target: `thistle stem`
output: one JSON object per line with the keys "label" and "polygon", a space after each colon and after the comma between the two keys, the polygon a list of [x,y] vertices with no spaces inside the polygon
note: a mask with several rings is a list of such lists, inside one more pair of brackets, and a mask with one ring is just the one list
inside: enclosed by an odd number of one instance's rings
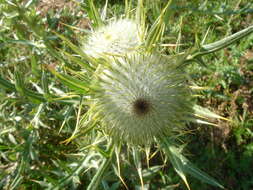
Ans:
{"label": "thistle stem", "polygon": [[198,52],[190,56],[189,56],[188,60],[191,60],[197,58],[197,57],[212,53],[224,48],[239,40],[248,35],[252,33],[253,31],[253,25],[247,28],[240,31],[225,38],[221,40],[208,44],[202,46],[200,50],[198,50]]}

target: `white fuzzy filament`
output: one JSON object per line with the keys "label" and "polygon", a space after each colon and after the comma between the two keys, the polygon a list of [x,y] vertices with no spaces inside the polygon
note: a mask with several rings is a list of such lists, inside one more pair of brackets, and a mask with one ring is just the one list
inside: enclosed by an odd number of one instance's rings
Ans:
{"label": "white fuzzy filament", "polygon": [[183,126],[189,111],[190,104],[189,101],[190,93],[185,84],[185,75],[179,70],[175,64],[170,64],[168,59],[152,55],[133,55],[126,58],[118,58],[107,67],[101,74],[99,83],[101,90],[97,100],[97,109],[103,119],[102,120],[107,129],[116,137],[136,144],[150,143],[154,137],[170,134],[174,131],[180,130]]}
{"label": "white fuzzy filament", "polygon": [[130,52],[136,49],[139,44],[140,46],[139,30],[137,25],[134,21],[126,19],[122,19],[117,21],[112,22],[105,26],[100,28],[92,33],[89,37],[87,41],[84,45],[84,52],[88,55],[97,58],[101,57],[105,55],[114,55],[125,54]]}

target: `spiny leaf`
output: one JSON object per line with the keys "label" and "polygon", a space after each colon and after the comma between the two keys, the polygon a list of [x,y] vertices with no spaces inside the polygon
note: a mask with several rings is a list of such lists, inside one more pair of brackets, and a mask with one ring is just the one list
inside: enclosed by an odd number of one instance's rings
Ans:
{"label": "spiny leaf", "polygon": [[110,142],[112,143],[109,144],[108,151],[110,155],[109,157],[105,157],[102,164],[101,165],[95,176],[93,178],[91,182],[87,188],[87,190],[94,190],[98,189],[99,184],[101,184],[102,178],[105,173],[109,167],[111,162],[112,156],[113,151],[114,153],[114,147],[115,149],[114,143]]}
{"label": "spiny leaf", "polygon": [[223,117],[216,114],[208,109],[198,105],[194,105],[193,110],[195,111],[195,115],[199,117],[206,118],[221,119],[226,120],[228,121],[229,119]]}
{"label": "spiny leaf", "polygon": [[[102,20],[100,16],[98,15],[100,15],[95,5],[94,6],[94,1],[92,0],[88,0],[87,4],[89,5],[87,6],[83,6],[87,12],[89,16],[89,18],[93,20],[94,22],[94,26],[97,27],[101,26],[102,24]],[[84,5],[83,3],[82,5]]]}
{"label": "spiny leaf", "polygon": [[214,179],[199,169],[191,163],[188,159],[183,156],[180,150],[171,144],[170,143],[166,138],[162,138],[164,139],[159,139],[162,144],[163,147],[162,147],[165,151],[166,154],[169,158],[173,166],[180,177],[182,178],[186,185],[189,190],[190,188],[187,182],[185,174],[189,174],[198,179],[208,184],[219,187],[220,188],[225,188]]}
{"label": "spiny leaf", "polygon": [[186,177],[185,174],[184,166],[181,159],[177,156],[174,154],[173,150],[170,146],[166,148],[165,151],[167,154],[175,170],[182,179],[189,190],[190,190],[190,186],[189,185]]}
{"label": "spiny leaf", "polygon": [[202,46],[200,50],[196,50],[198,51],[194,54],[188,57],[188,60],[191,60],[197,57],[212,53],[229,46],[230,45],[234,43],[248,35],[252,33],[253,31],[253,25],[247,28],[240,31],[236,33],[224,38],[224,39],[208,44]]}
{"label": "spiny leaf", "polygon": [[71,89],[82,94],[86,94],[89,90],[88,84],[87,84],[83,81],[81,81],[75,78],[65,74],[60,73],[55,70],[52,67],[48,66],[49,71],[51,71],[51,73],[55,75],[60,81]]}
{"label": "spiny leaf", "polygon": [[163,35],[165,29],[165,25],[168,15],[167,11],[172,4],[173,2],[173,0],[170,0],[166,5],[164,9],[163,9],[161,13],[151,27],[150,31],[147,37],[146,44],[146,48],[147,46],[148,50],[152,50],[153,47],[156,42],[160,40],[160,39]]}

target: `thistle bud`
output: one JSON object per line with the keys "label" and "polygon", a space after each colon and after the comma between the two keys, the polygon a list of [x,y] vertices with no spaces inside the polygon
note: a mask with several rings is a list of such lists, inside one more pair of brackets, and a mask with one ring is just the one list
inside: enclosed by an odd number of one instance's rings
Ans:
{"label": "thistle bud", "polygon": [[144,144],[151,143],[154,137],[161,137],[165,135],[173,135],[174,132],[182,131],[185,122],[191,112],[191,103],[190,99],[191,95],[186,82],[186,78],[184,73],[177,64],[173,63],[171,59],[155,55],[147,55],[133,54],[123,58],[116,58],[106,65],[99,75],[98,85],[100,90],[96,93],[97,95],[95,102],[96,113],[101,117],[102,124],[106,129],[115,139],[124,140],[133,144]]}
{"label": "thistle bud", "polygon": [[105,55],[119,55],[128,53],[136,49],[140,43],[138,24],[131,20],[127,19],[119,19],[121,20],[114,21],[105,26],[102,27],[97,29],[97,30],[92,32],[84,46],[84,51],[86,54],[95,58],[99,58]]}

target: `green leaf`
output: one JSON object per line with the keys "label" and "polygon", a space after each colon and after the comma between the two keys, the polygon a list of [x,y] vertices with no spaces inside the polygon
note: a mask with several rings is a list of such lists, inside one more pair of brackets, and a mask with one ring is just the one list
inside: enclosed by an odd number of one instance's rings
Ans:
{"label": "green leaf", "polygon": [[0,76],[0,86],[5,89],[8,90],[13,91],[11,92],[16,92],[17,91],[15,87],[15,85],[4,79]]}
{"label": "green leaf", "polygon": [[25,90],[23,78],[22,76],[21,78],[21,74],[17,71],[16,70],[14,74],[15,78],[15,85],[16,89],[22,97],[23,96],[25,95],[24,88]]}
{"label": "green leaf", "polygon": [[[39,103],[49,101],[51,102],[51,100],[54,102],[56,102],[64,104],[71,104],[71,105],[76,103],[77,101],[78,103],[78,98],[76,97],[60,97],[53,95],[52,94],[52,99],[46,99],[45,98],[42,94],[34,92],[34,91],[27,89],[20,90],[23,91],[25,96],[27,97],[35,103]],[[4,79],[0,76],[0,86],[5,89],[13,92],[17,92],[15,85]],[[21,76],[16,76],[19,77]],[[18,80],[20,80],[19,78]]]}
{"label": "green leaf", "polygon": [[161,169],[165,166],[161,166],[157,165],[158,166],[153,166],[143,170],[142,173],[143,179],[146,180],[150,180],[154,178],[155,176],[156,175],[157,175],[160,170],[161,172]]}
{"label": "green leaf", "polygon": [[45,102],[46,101],[42,94],[34,92],[26,88],[25,89],[25,85],[23,79],[23,78],[19,72],[17,71],[16,70],[14,74],[15,78],[15,87],[18,93],[22,96],[24,96],[30,99],[32,102],[37,103]]}
{"label": "green leaf", "polygon": [[75,52],[80,55],[84,55],[85,56],[82,50],[72,43],[72,42],[62,35],[55,32],[56,35],[62,40]]}
{"label": "green leaf", "polygon": [[220,188],[224,189],[225,188],[214,179],[207,174],[202,171],[199,169],[186,158],[178,151],[178,149],[172,146],[171,145],[170,149],[173,154],[173,156],[178,158],[180,161],[182,163],[184,172],[189,174],[198,179],[208,184],[219,187]]}
{"label": "green leaf", "polygon": [[42,72],[41,82],[44,93],[44,96],[45,98],[50,97],[50,93],[48,85],[48,78],[45,71]]}
{"label": "green leaf", "polygon": [[198,105],[194,105],[193,110],[195,111],[195,115],[201,118],[209,118],[218,119],[229,120],[225,118],[216,114],[208,109]]}
{"label": "green leaf", "polygon": [[95,71],[93,67],[91,66],[90,65],[88,62],[85,62],[81,59],[68,53],[64,51],[62,51],[70,60],[79,65],[82,67],[83,67],[89,71],[93,72]]}
{"label": "green leaf", "polygon": [[211,53],[215,52],[224,48],[232,44],[245,37],[253,32],[253,25],[247,28],[240,31],[225,38],[221,40],[217,41],[213,43],[207,44],[202,46],[200,50],[191,56],[189,56],[189,60],[192,59],[196,58],[196,57],[205,55]]}
{"label": "green leaf", "polygon": [[60,73],[56,71],[52,68],[47,67],[49,68],[49,69],[52,73],[53,74],[64,84],[71,89],[82,94],[86,94],[89,90],[89,88],[87,84],[83,81],[81,81],[75,78],[65,74]]}
{"label": "green leaf", "polygon": [[94,1],[92,0],[88,0],[87,4],[89,5],[84,7],[88,14],[90,19],[93,19],[91,20],[95,22],[94,23],[93,25],[96,27],[98,27],[102,25],[103,24],[99,13],[95,5],[94,6]]}
{"label": "green leaf", "polygon": [[108,151],[110,156],[109,157],[105,157],[103,161],[103,162],[99,168],[97,172],[90,183],[87,188],[87,190],[94,190],[98,189],[99,184],[101,184],[102,179],[105,173],[109,167],[111,162],[112,156],[113,151],[114,153],[114,144],[111,142],[108,147]]}
{"label": "green leaf", "polygon": [[162,38],[166,25],[166,23],[168,20],[168,14],[167,12],[171,5],[172,5],[173,1],[174,0],[169,0],[165,7],[161,12],[161,13],[152,25],[147,37],[146,42],[146,46],[149,51],[153,49],[154,45]]}
{"label": "green leaf", "polygon": [[69,46],[74,52],[82,57],[89,62],[92,63],[96,64],[96,61],[85,54],[82,50],[83,49],[81,49],[77,46],[72,43],[72,42],[62,35],[59,34],[55,32],[55,34]]}
{"label": "green leaf", "polygon": [[187,181],[187,179],[185,173],[184,164],[180,158],[180,157],[177,156],[174,151],[173,147],[169,145],[170,146],[164,145],[166,146],[165,148],[165,152],[169,158],[174,168],[177,173],[181,178],[184,182],[188,189],[190,190],[190,187]]}
{"label": "green leaf", "polygon": [[38,48],[44,47],[44,45],[42,44],[36,44],[35,42],[28,40],[7,40],[6,43],[10,43],[19,44],[30,46]]}
{"label": "green leaf", "polygon": [[189,189],[191,189],[190,188],[187,182],[185,174],[189,174],[194,177],[200,180],[205,183],[224,189],[224,187],[220,184],[213,178],[199,169],[186,158],[184,157],[179,149],[172,145],[171,145],[165,138],[160,141],[163,143],[163,147],[173,166],[176,171],[183,180]]}

